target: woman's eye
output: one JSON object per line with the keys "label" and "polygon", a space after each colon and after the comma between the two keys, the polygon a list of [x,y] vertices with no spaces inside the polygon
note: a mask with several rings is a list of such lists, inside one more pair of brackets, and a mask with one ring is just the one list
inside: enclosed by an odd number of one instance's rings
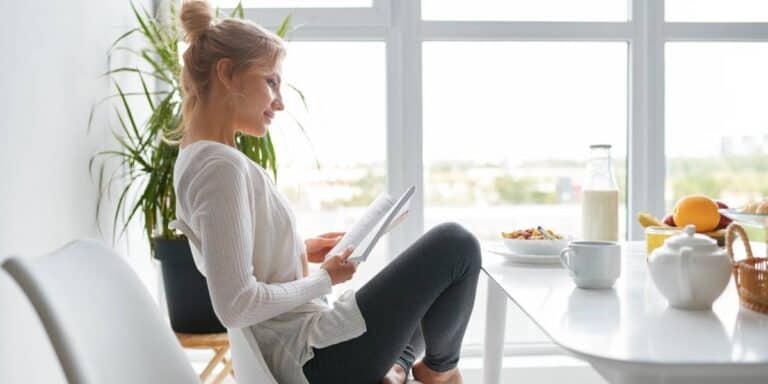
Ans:
{"label": "woman's eye", "polygon": [[272,79],[269,79],[268,77],[267,82],[271,87],[275,87],[277,85],[276,80]]}

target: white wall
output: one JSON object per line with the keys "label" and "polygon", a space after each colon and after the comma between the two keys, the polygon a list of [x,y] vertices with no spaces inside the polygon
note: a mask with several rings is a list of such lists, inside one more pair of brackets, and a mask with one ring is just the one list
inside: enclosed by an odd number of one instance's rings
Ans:
{"label": "white wall", "polygon": [[[109,131],[113,113],[109,107],[102,107],[96,115],[91,132],[87,134],[87,123],[90,109],[94,102],[114,92],[107,76],[100,76],[109,69],[107,53],[112,40],[134,25],[127,0],[98,1],[84,0],[61,2],[13,2],[2,0],[0,11],[8,17],[0,25],[0,172],[2,179],[0,186],[0,255],[11,253],[38,254],[61,245],[75,237],[92,236],[110,241],[111,207],[107,207],[103,223],[104,237],[98,232],[95,220],[96,183],[88,175],[88,159],[97,151],[115,147]],[[111,66],[134,65],[125,57],[113,57]]]}
{"label": "white wall", "polygon": [[[91,133],[86,132],[91,104],[113,91],[108,78],[100,75],[108,70],[107,50],[114,39],[134,25],[128,0],[20,1],[0,0],[0,14],[4,16],[0,26],[0,261],[10,255],[35,256],[52,250],[75,238],[94,237],[111,246],[111,217],[113,206],[108,204],[101,225],[104,235],[99,232],[95,218],[97,184],[89,178],[88,163],[90,156],[100,150],[114,147],[108,125],[113,118],[109,107],[96,115]],[[24,335],[39,335],[41,324],[28,316],[19,316],[17,310],[8,307],[20,301],[7,289],[0,289],[0,296],[0,353],[0,383],[38,382],[51,383],[60,382],[61,372],[50,364],[56,360],[37,358],[35,346],[24,343]],[[126,257],[152,289],[154,284],[147,247],[140,241],[142,234],[136,230],[130,243],[139,245],[129,252],[125,238],[114,248]],[[120,61],[126,58],[113,58],[112,68]],[[152,0],[139,1],[151,8]]]}

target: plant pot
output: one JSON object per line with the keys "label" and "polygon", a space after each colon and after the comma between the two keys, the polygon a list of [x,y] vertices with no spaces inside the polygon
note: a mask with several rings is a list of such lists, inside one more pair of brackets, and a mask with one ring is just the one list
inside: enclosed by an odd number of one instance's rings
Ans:
{"label": "plant pot", "polygon": [[226,332],[226,329],[217,318],[213,310],[205,277],[198,271],[194,263],[190,247],[186,236],[179,239],[172,239],[154,238],[154,257],[160,262],[168,312],[172,328],[175,332],[200,334]]}

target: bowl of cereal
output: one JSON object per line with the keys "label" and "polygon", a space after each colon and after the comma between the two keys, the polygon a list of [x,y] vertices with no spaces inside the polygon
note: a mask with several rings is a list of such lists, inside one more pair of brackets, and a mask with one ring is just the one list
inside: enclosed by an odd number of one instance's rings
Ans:
{"label": "bowl of cereal", "polygon": [[557,233],[549,229],[539,227],[525,229],[508,232],[502,232],[502,238],[505,245],[511,252],[522,255],[551,255],[558,254],[562,249],[566,248],[571,238]]}

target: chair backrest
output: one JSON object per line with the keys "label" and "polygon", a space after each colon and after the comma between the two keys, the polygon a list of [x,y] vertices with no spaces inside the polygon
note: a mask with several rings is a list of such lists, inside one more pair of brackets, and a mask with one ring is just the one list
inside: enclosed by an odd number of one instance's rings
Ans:
{"label": "chair backrest", "polygon": [[0,383],[34,383],[63,384],[67,383],[61,367],[43,326],[33,307],[22,290],[9,274],[0,268]]}
{"label": "chair backrest", "polygon": [[195,383],[199,380],[167,321],[159,314],[159,308],[128,264],[114,251],[92,238],[73,241],[50,253],[38,257],[10,258],[3,263],[3,268],[9,272],[25,292],[40,317],[70,384],[103,383]]}

